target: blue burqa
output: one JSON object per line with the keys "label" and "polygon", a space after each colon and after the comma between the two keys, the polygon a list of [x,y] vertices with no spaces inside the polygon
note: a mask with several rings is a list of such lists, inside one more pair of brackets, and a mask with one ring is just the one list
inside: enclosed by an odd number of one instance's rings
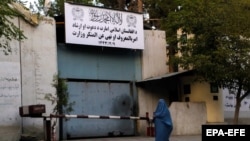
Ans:
{"label": "blue burqa", "polygon": [[153,116],[153,120],[155,127],[155,141],[169,141],[169,138],[171,134],[173,127],[171,115],[167,105],[164,99],[159,99],[158,104],[155,111]]}

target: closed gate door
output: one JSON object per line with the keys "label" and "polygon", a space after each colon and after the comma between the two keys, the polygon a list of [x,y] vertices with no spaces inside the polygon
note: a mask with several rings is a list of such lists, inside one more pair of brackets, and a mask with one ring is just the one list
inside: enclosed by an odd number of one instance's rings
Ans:
{"label": "closed gate door", "polygon": [[[131,116],[133,108],[133,100],[131,94],[130,87],[130,83],[122,83],[100,82],[68,82],[68,86],[69,98],[70,102],[74,101],[75,103],[73,106],[74,111],[69,114],[78,115],[98,115],[107,116],[111,115],[120,116]],[[105,119],[97,118],[99,119],[87,118],[72,118],[64,120],[63,125],[63,133],[64,139],[88,137],[98,137],[126,135],[134,135],[135,131],[135,126],[133,120],[119,119]]]}

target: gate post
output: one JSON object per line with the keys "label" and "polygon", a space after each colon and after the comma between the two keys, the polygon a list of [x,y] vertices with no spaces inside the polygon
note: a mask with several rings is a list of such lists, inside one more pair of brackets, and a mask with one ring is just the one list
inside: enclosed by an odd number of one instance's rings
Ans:
{"label": "gate post", "polygon": [[45,116],[43,120],[44,124],[44,140],[47,141],[51,141],[51,122],[49,118],[48,120]]}

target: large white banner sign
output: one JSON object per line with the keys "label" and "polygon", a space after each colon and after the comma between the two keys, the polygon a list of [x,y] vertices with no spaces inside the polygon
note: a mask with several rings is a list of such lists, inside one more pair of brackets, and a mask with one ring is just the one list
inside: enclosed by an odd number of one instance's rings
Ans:
{"label": "large white banner sign", "polygon": [[134,13],[122,11],[119,11],[95,7],[65,3],[65,25],[66,39],[66,43],[75,44],[87,45],[111,47],[123,48],[140,49],[144,49],[144,43],[143,20],[143,15],[138,13]]}

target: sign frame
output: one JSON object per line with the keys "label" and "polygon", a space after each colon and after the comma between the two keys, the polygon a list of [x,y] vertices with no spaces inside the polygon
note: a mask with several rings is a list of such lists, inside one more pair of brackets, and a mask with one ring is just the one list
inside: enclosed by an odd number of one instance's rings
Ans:
{"label": "sign frame", "polygon": [[99,7],[89,6],[69,3],[65,1],[64,5],[65,11],[65,42],[69,44],[89,45],[93,46],[110,47],[120,48],[139,49],[144,49],[144,40],[143,17],[143,13],[137,13],[110,9]]}

